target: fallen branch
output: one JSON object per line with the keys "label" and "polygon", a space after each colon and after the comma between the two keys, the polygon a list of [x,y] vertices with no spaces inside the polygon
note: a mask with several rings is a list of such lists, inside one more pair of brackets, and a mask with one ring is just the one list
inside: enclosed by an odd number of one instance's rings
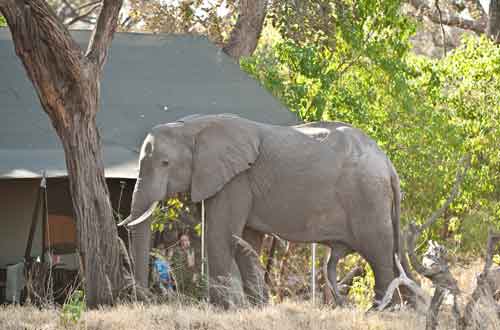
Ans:
{"label": "fallen branch", "polygon": [[416,297],[420,299],[420,303],[421,302],[427,306],[429,301],[429,297],[421,287],[415,282],[409,278],[403,268],[399,259],[398,255],[396,253],[395,258],[395,262],[398,269],[400,273],[399,277],[395,278],[390,284],[384,296],[376,308],[376,310],[381,311],[387,308],[391,302],[394,294],[396,290],[402,285],[406,286],[410,290],[415,293]]}

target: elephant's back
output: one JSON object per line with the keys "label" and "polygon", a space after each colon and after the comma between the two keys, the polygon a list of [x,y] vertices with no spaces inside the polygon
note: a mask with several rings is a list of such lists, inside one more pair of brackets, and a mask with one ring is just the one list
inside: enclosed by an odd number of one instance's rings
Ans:
{"label": "elephant's back", "polygon": [[357,163],[365,161],[369,158],[371,162],[378,160],[384,162],[390,162],[386,154],[373,139],[361,130],[347,123],[331,121],[319,121],[301,125],[293,126],[299,131],[307,135],[321,143],[327,144],[331,148],[338,152],[342,150],[345,152],[346,160],[352,163]]}

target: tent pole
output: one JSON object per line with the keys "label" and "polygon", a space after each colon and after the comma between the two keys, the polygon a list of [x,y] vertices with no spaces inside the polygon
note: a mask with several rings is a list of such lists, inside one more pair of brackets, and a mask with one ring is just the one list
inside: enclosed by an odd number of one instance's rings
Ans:
{"label": "tent pole", "polygon": [[312,287],[312,303],[315,304],[316,300],[316,255],[316,243],[312,243],[312,275],[311,279]]}
{"label": "tent pole", "polygon": [[43,177],[40,183],[38,190],[34,209],[32,217],[32,220],[29,233],[27,244],[24,257],[25,261],[29,261],[31,258],[32,243],[33,243],[34,236],[36,229],[39,212],[40,207],[40,203],[42,196],[42,192],[44,181],[45,178]]}
{"label": "tent pole", "polygon": [[201,273],[202,279],[204,281],[206,277],[207,285],[207,299],[208,303],[210,301],[209,292],[209,288],[208,269],[205,269],[205,263],[206,259],[205,250],[205,236],[206,228],[205,209],[204,200],[202,200],[201,203]]}
{"label": "tent pole", "polygon": [[42,209],[42,251],[41,262],[44,263],[45,261],[45,251],[47,247],[47,243],[46,241],[47,237],[46,233],[48,224],[48,218],[47,191],[47,187],[45,173],[44,171],[42,181],[40,186],[42,190],[42,196],[43,200]]}

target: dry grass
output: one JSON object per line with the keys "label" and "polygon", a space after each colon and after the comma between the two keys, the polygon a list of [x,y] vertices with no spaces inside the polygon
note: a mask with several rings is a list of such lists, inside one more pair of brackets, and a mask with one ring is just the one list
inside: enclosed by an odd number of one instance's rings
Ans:
{"label": "dry grass", "polygon": [[294,329],[401,329],[409,330],[421,329],[425,323],[423,316],[416,316],[413,311],[374,313],[367,314],[360,310],[354,309],[342,309],[332,310],[326,307],[322,308],[314,307],[306,303],[299,304],[290,302],[279,305],[258,309],[248,309],[228,311],[217,311],[208,306],[158,305],[154,306],[132,305],[125,305],[114,308],[87,312],[82,320],[76,324],[72,323],[68,324],[63,322],[58,311],[54,310],[46,310],[42,311],[29,307],[8,307],[0,310],[0,329],[5,330],[91,329],[96,330],[111,330],[188,329],[219,330],[254,329],[271,330]]}
{"label": "dry grass", "polygon": [[[65,329],[114,330],[184,329],[217,330],[261,329],[266,330],[305,329],[374,329],[420,330],[425,328],[425,317],[412,310],[404,310],[395,312],[367,313],[357,308],[333,309],[326,306],[313,306],[308,303],[298,303],[289,301],[282,304],[260,308],[221,311],[207,305],[183,305],[175,303],[148,306],[137,304],[122,305],[118,307],[86,312],[78,322],[66,322],[60,309],[46,309],[42,310],[32,307],[0,307],[0,330],[60,330]],[[465,296],[470,292],[474,282],[474,277],[482,266],[482,261],[477,261],[467,266],[463,266],[453,271]],[[487,329],[500,329],[500,325],[493,311],[479,305],[473,317]],[[454,322],[449,306],[444,306],[444,310],[440,315],[439,329],[454,329]]]}

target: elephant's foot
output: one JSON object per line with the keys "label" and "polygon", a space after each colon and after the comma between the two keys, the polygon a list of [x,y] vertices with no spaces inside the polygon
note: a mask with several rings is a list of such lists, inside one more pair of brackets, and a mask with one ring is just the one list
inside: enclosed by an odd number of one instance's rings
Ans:
{"label": "elephant's foot", "polygon": [[241,306],[244,300],[241,292],[237,289],[237,285],[235,285],[230,275],[226,276],[218,276],[217,279],[211,278],[209,286],[209,302],[213,305],[221,308],[227,310],[236,307]]}
{"label": "elephant's foot", "polygon": [[334,289],[332,293],[336,306],[343,307],[341,306],[345,306],[347,300],[345,296],[343,296],[339,291],[337,286],[337,291],[336,293]]}

